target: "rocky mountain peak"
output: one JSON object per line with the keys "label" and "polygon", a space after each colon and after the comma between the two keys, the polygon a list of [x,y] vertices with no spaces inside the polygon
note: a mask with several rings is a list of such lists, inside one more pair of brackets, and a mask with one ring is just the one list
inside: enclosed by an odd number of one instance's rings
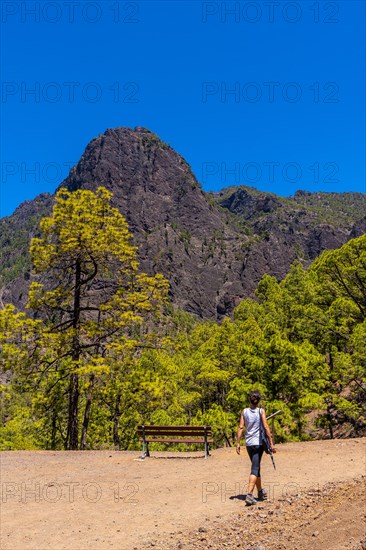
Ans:
{"label": "rocky mountain peak", "polygon": [[[102,184],[113,193],[114,204],[122,211],[134,232],[139,230],[152,231],[161,224],[179,220],[183,227],[190,226],[201,227],[201,220],[209,211],[209,205],[188,163],[168,145],[152,132],[142,127],[138,127],[134,129],[126,128],[107,129],[105,133],[90,142],[76,167],[71,171],[69,177],[61,184],[71,190],[82,188],[94,190]],[[209,221],[209,226],[215,226],[215,221]]]}
{"label": "rocky mountain peak", "polygon": [[[336,248],[365,230],[366,195],[359,194],[320,193],[316,194],[300,191],[292,198],[285,198],[244,186],[228,188],[218,193],[205,193],[200,187],[190,167],[183,157],[151,131],[143,127],[129,128],[122,127],[107,130],[88,144],[80,160],[60,186],[70,190],[83,189],[93,190],[102,185],[113,193],[113,203],[127,220],[136,243],[142,270],[152,274],[160,272],[170,281],[170,293],[173,303],[204,318],[218,319],[230,313],[242,297],[253,295],[258,282],[265,272],[282,279],[286,274],[292,261],[296,259],[307,265],[325,248]],[[50,213],[54,197],[44,194],[23,204],[13,214],[0,222],[0,296],[3,302],[10,301],[20,307],[25,305],[27,291],[27,272],[30,268],[28,250],[30,238],[36,234],[40,218]]]}

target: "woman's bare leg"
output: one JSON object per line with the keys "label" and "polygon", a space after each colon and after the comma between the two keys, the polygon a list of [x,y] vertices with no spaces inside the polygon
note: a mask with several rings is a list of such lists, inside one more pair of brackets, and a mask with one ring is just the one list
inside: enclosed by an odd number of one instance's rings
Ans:
{"label": "woman's bare leg", "polygon": [[258,491],[259,492],[262,488],[261,478],[260,476],[256,478],[256,484],[255,484]]}
{"label": "woman's bare leg", "polygon": [[252,494],[256,485],[256,484],[258,477],[252,474],[249,477],[248,489],[248,493],[251,494]]}

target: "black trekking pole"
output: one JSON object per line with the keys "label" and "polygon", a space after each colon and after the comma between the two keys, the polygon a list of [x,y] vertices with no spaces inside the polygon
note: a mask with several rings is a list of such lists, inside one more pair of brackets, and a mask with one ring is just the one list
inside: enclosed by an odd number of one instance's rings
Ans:
{"label": "black trekking pole", "polygon": [[[265,432],[265,430],[263,430],[263,436],[265,439],[265,440],[268,450],[274,469],[276,470],[276,467],[272,451],[267,435]],[[268,420],[283,411],[279,410],[274,413],[268,416],[267,419]]]}

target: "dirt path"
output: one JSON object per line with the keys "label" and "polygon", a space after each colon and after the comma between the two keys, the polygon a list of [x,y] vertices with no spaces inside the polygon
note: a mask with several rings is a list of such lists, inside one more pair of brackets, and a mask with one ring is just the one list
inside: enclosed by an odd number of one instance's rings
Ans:
{"label": "dirt path", "polygon": [[4,452],[0,455],[2,503],[1,507],[0,546],[3,550],[38,549],[96,550],[110,548],[125,550],[145,548],[232,548],[276,550],[285,549],[307,550],[311,548],[332,550],[361,549],[364,535],[365,498],[361,477],[366,473],[366,439],[351,439],[278,445],[277,468],[275,472],[267,456],[263,459],[262,477],[270,493],[269,501],[247,508],[243,501],[248,473],[249,461],[245,453],[238,457],[233,449],[217,449],[207,461],[199,453],[180,454],[172,453],[153,453],[150,459],[141,460],[137,452],[94,451],[90,452]]}
{"label": "dirt path", "polygon": [[225,548],[239,548],[247,550],[286,550],[291,549],[302,550],[319,549],[342,550],[366,550],[365,515],[365,477],[349,482],[328,483],[322,490],[304,490],[300,495],[258,504],[252,508],[228,518],[211,520],[207,517],[204,525],[195,530],[180,532],[178,542],[176,534],[155,538],[147,542],[146,546],[154,547],[155,550],[176,549],[194,549],[209,548],[213,550],[221,550]]}

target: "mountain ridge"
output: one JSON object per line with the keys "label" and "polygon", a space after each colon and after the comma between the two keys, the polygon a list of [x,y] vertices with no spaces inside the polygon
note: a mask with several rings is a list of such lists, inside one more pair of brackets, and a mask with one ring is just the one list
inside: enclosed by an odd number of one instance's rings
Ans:
{"label": "mountain ridge", "polygon": [[[296,259],[307,265],[325,249],[337,248],[352,238],[366,232],[366,194],[356,193],[345,194],[297,191],[293,197],[282,197],[246,186],[230,187],[214,194],[203,191],[186,160],[152,132],[142,127],[108,129],[89,143],[79,161],[59,187],[94,190],[102,184],[113,193],[112,204],[118,208],[126,219],[139,249],[141,268],[151,274],[161,272],[170,281],[170,295],[174,304],[203,318],[219,319],[230,313],[241,298],[253,295],[256,285],[264,273],[269,273],[281,279],[285,276],[291,263]],[[0,277],[1,299],[24,308],[29,268],[29,258],[26,251],[27,241],[37,234],[37,225],[41,217],[51,212],[53,197],[45,192],[34,199],[21,204],[12,215],[2,219],[0,225],[1,264]]]}

